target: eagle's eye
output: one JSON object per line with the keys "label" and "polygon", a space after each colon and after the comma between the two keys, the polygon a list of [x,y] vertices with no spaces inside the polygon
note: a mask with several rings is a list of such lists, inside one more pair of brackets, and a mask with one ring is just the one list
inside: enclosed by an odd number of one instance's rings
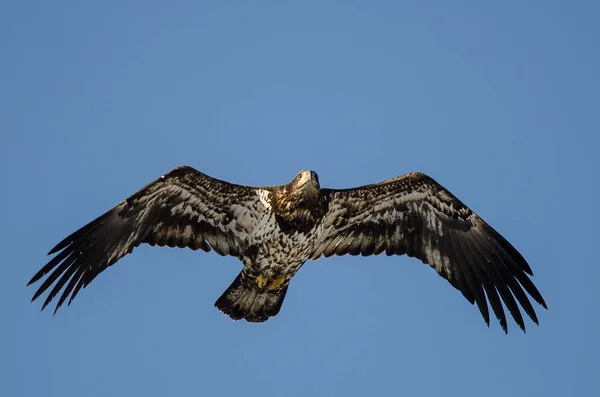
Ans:
{"label": "eagle's eye", "polygon": [[302,176],[301,174],[298,174],[296,178],[298,180],[300,180]]}

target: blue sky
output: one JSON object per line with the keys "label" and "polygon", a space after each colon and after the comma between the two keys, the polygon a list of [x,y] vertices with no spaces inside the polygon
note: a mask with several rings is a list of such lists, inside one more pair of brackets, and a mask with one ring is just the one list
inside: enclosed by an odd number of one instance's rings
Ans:
{"label": "blue sky", "polygon": [[[212,395],[361,396],[365,395],[532,396],[590,395],[597,391],[598,321],[597,188],[599,111],[598,2],[464,2],[287,2],[160,2],[107,1],[60,4],[53,2],[3,2],[0,6],[0,161],[3,259],[0,295],[3,322],[0,331],[0,396]],[[28,303],[35,289],[24,284],[47,261],[46,252],[67,235],[158,176],[183,163],[218,178],[250,185],[285,184],[301,169],[316,169],[324,186],[341,188],[371,183],[412,171],[426,172],[448,188],[510,240],[529,261],[550,310],[539,309],[540,327],[527,322],[528,334],[522,334],[511,319],[507,336],[495,321],[488,330],[476,309],[426,265],[407,257],[335,258],[307,263],[292,282],[280,315],[261,325],[232,321],[212,305],[239,272],[240,264],[233,258],[184,250],[141,247],[99,277],[54,317],[39,310],[41,302]]]}

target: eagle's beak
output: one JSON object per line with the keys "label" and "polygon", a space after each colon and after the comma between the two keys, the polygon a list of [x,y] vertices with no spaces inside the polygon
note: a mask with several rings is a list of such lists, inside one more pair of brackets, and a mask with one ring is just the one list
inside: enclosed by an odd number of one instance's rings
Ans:
{"label": "eagle's beak", "polygon": [[314,171],[310,171],[309,176],[309,180],[314,186],[318,187],[319,185],[318,175]]}

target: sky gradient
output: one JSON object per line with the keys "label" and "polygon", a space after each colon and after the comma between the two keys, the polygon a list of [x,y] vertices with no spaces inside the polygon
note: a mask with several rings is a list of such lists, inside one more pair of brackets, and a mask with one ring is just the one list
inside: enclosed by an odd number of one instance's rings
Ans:
{"label": "sky gradient", "polygon": [[[311,1],[213,2],[106,1],[70,3],[5,1],[0,6],[0,159],[3,258],[0,299],[4,325],[0,328],[0,396],[210,395],[279,396],[530,396],[592,395],[598,392],[599,272],[597,249],[600,103],[599,3],[545,1],[496,3]],[[238,273],[242,265],[234,258],[187,250],[141,247],[102,274],[54,317],[29,300],[37,288],[24,285],[48,260],[46,254],[58,241],[173,167],[185,164],[223,180],[252,185],[286,184],[301,169],[317,170],[322,186],[340,188],[368,184],[416,170],[434,177],[500,232],[528,259],[549,311],[536,306],[540,327],[527,320],[524,335],[510,318],[506,336],[494,318],[487,329],[478,310],[429,267],[410,257],[339,257],[307,263],[292,281],[280,315],[263,324],[235,323],[212,306]]]}

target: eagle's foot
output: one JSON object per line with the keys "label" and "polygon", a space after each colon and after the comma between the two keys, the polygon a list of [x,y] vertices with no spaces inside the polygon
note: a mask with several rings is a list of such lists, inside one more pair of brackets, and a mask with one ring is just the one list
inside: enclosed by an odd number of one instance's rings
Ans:
{"label": "eagle's foot", "polygon": [[269,290],[272,290],[276,289],[284,283],[286,279],[284,275],[283,275],[272,281],[268,287]]}
{"label": "eagle's foot", "polygon": [[256,278],[256,282],[259,289],[261,289],[265,287],[269,279],[262,274],[261,274]]}
{"label": "eagle's foot", "polygon": [[260,274],[260,275],[256,277],[256,283],[259,289],[267,288],[267,290],[274,290],[281,286],[286,280],[285,274],[271,281],[268,277],[263,274]]}

